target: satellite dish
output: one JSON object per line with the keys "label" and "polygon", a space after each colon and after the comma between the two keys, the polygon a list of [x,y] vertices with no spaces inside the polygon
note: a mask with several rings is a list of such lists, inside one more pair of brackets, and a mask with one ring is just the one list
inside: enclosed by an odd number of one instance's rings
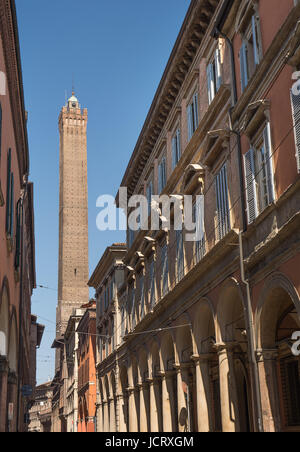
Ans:
{"label": "satellite dish", "polygon": [[5,333],[0,331],[0,356],[6,356],[6,337]]}

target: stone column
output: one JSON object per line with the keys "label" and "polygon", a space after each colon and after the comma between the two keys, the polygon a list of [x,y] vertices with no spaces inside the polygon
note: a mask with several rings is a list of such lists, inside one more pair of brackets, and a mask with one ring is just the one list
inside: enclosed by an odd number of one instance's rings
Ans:
{"label": "stone column", "polygon": [[131,387],[127,388],[128,395],[128,399],[129,419],[129,432],[134,432],[132,433],[138,432],[138,424],[136,408],[135,403],[135,398],[134,393],[135,389],[134,387]]}
{"label": "stone column", "polygon": [[176,371],[177,379],[177,391],[178,413],[178,432],[182,433],[183,432],[187,432],[188,428],[188,410],[186,402],[185,394],[183,386],[184,383],[182,377],[182,370],[179,364],[175,364],[174,367]]}
{"label": "stone column", "polygon": [[103,403],[104,418],[103,427],[104,433],[108,433],[110,431],[109,428],[109,417],[108,400],[104,400]]}
{"label": "stone column", "polygon": [[222,422],[222,428],[223,432],[238,432],[239,430],[238,422],[237,399],[236,383],[235,381],[233,361],[233,350],[234,344],[219,344],[217,347],[219,359],[220,390]]}
{"label": "stone column", "polygon": [[148,379],[149,386],[150,406],[150,432],[153,433],[159,432],[158,412],[157,407],[155,396],[154,384],[154,380],[152,379]]}
{"label": "stone column", "polygon": [[115,408],[115,402],[114,398],[111,398],[109,401],[110,407],[109,412],[110,410],[110,432],[116,432],[116,425]]}
{"label": "stone column", "polygon": [[147,386],[140,382],[138,385],[138,389],[140,394],[139,396],[140,410],[140,432],[148,432],[147,417],[147,413],[145,395],[145,386]]}
{"label": "stone column", "polygon": [[97,424],[96,429],[98,433],[102,433],[103,431],[103,419],[102,408],[102,404],[98,403],[96,406],[96,410]]}
{"label": "stone column", "polygon": [[268,350],[257,350],[257,356],[261,393],[261,399],[263,415],[263,427],[265,432],[278,432],[281,430],[280,407],[280,403],[278,393],[277,363],[278,355],[278,349],[270,349]]}
{"label": "stone column", "polygon": [[2,433],[6,431],[7,409],[7,392],[8,370],[8,364],[6,358],[0,357],[0,432]]}
{"label": "stone column", "polygon": [[118,432],[123,433],[127,432],[126,415],[127,417],[125,402],[124,396],[123,394],[119,394],[117,397],[117,407],[118,421],[117,425],[118,429]]}
{"label": "stone column", "polygon": [[160,377],[161,375],[162,391],[162,408],[163,428],[163,432],[167,432],[169,433],[173,431],[172,426],[171,403],[169,389],[167,385],[167,378],[165,373],[161,371]]}
{"label": "stone column", "polygon": [[196,388],[197,398],[196,402],[197,406],[197,420],[198,432],[201,433],[210,432],[210,403],[211,395],[210,386],[209,365],[209,361],[214,356],[211,354],[204,354],[202,355],[196,355],[192,356],[192,360],[193,360],[195,364],[196,382]]}

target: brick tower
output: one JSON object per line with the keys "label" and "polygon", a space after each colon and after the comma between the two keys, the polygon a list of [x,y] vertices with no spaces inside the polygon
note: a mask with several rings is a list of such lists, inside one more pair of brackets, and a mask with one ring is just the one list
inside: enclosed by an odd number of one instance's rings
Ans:
{"label": "brick tower", "polygon": [[69,318],[74,308],[78,308],[89,301],[89,290],[87,285],[89,277],[88,256],[88,201],[87,178],[87,109],[82,109],[73,92],[72,97],[68,100],[67,105],[63,107],[59,117],[60,149],[60,164],[59,168],[60,174],[59,217],[59,264],[58,287],[57,326],[57,338],[64,335]]}

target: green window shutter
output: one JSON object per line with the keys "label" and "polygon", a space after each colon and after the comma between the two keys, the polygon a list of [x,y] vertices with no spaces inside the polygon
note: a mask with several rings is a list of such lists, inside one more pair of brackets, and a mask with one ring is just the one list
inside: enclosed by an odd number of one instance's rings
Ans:
{"label": "green window shutter", "polygon": [[11,187],[10,188],[11,180],[11,150],[10,148],[8,152],[7,163],[7,180],[6,199],[6,233],[9,233],[10,223],[10,205],[11,205],[10,201]]}
{"label": "green window shutter", "polygon": [[269,121],[264,131],[264,143],[266,154],[266,166],[267,174],[268,190],[269,204],[272,204],[275,200],[275,190],[274,175],[273,158],[272,154],[271,135],[271,129]]}
{"label": "green window shutter", "polygon": [[11,183],[10,206],[10,224],[9,233],[11,238],[13,237],[14,231],[14,175],[15,174],[11,173]]}

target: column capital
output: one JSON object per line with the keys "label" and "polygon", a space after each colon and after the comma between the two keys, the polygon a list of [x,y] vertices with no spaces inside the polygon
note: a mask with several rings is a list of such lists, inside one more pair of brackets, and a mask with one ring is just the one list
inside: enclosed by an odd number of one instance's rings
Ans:
{"label": "column capital", "polygon": [[236,344],[235,342],[228,342],[224,343],[218,343],[214,345],[214,349],[215,349],[219,356],[228,352],[232,353]]}
{"label": "column capital", "polygon": [[261,362],[268,361],[276,360],[279,354],[279,353],[278,349],[260,349],[256,351],[256,354],[257,362]]}
{"label": "column capital", "polygon": [[126,389],[127,393],[130,395],[135,391],[135,387],[131,386],[127,388]]}
{"label": "column capital", "polygon": [[205,353],[207,354],[202,354],[196,355],[196,354],[191,356],[192,361],[196,362],[194,363],[196,364],[200,362],[204,362],[211,361],[215,359],[216,355],[215,353]]}

